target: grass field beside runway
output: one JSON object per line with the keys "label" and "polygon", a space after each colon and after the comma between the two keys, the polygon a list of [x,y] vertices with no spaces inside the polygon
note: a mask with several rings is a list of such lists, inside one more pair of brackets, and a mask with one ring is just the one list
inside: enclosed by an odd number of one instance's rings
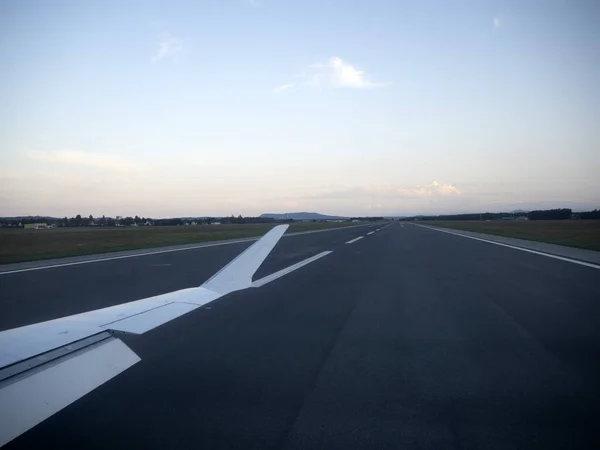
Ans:
{"label": "grass field beside runway", "polygon": [[[117,251],[140,249],[182,244],[195,243],[260,236],[272,228],[275,224],[223,224],[217,225],[178,226],[144,227],[60,228],[44,230],[0,229],[0,264],[93,254]],[[298,222],[291,224],[288,233],[353,226],[358,223],[346,222]]]}
{"label": "grass field beside runway", "polygon": [[418,223],[454,229],[522,239],[594,250],[600,251],[600,220],[559,220],[555,221],[423,221]]}

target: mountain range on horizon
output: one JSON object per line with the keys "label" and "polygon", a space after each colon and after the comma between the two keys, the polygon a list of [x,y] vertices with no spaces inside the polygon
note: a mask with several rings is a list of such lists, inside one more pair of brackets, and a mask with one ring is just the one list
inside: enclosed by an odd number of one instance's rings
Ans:
{"label": "mountain range on horizon", "polygon": [[348,219],[348,217],[342,216],[336,216],[326,215],[314,212],[291,212],[289,213],[263,213],[258,217],[279,220],[293,219],[291,220],[339,220]]}

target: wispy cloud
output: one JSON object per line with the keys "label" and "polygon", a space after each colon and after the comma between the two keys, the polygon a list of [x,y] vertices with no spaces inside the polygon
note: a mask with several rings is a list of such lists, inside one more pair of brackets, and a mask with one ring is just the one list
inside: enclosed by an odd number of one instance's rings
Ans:
{"label": "wispy cloud", "polygon": [[273,90],[278,93],[293,87],[334,88],[358,88],[358,89],[383,87],[389,85],[389,83],[372,82],[364,71],[343,60],[338,57],[331,57],[327,63],[318,63],[309,66],[305,73],[291,77],[296,81],[284,84]]}
{"label": "wispy cloud", "polygon": [[145,171],[149,169],[147,165],[129,161],[118,156],[109,154],[95,153],[91,153],[73,150],[63,150],[54,152],[45,152],[33,151],[27,153],[28,158],[37,161],[76,166],[83,166],[107,170],[115,172],[127,173]]}
{"label": "wispy cloud", "polygon": [[501,18],[499,17],[494,17],[493,20],[493,27],[495,30],[499,30],[500,29],[502,25]]}
{"label": "wispy cloud", "polygon": [[157,49],[156,52],[151,59],[152,63],[157,63],[166,58],[176,61],[183,52],[184,50],[184,43],[183,38],[172,35],[168,32],[163,34],[157,45]]}

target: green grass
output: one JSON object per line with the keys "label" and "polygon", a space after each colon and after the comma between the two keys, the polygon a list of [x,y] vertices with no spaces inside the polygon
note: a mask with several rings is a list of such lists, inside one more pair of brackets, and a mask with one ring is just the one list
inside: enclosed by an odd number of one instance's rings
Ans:
{"label": "green grass", "polygon": [[428,221],[424,221],[419,223],[447,228],[477,232],[508,237],[544,242],[600,251],[600,220],[559,220],[555,221]]}
{"label": "green grass", "polygon": [[[158,227],[62,228],[44,230],[0,229],[0,264],[82,255],[192,243],[260,236],[272,228],[274,224],[225,224],[221,225],[173,226]],[[357,225],[356,223],[344,222],[337,223],[333,222],[314,223],[310,222],[292,223],[287,232],[297,232]]]}

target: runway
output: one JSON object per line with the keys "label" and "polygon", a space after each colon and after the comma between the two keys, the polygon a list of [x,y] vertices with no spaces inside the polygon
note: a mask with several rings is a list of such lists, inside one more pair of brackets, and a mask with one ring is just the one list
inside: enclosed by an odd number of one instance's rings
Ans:
{"label": "runway", "polygon": [[[415,226],[392,224],[382,229],[361,227],[283,238],[255,276],[257,280],[324,252],[332,252],[264,285],[233,293],[144,335],[121,338],[142,358],[141,362],[8,444],[5,448],[173,448],[303,449],[394,448],[478,449],[539,448],[592,448],[600,446],[596,418],[600,416],[600,273],[599,269]],[[241,243],[10,274],[0,275],[1,330],[199,285],[251,243]]]}

